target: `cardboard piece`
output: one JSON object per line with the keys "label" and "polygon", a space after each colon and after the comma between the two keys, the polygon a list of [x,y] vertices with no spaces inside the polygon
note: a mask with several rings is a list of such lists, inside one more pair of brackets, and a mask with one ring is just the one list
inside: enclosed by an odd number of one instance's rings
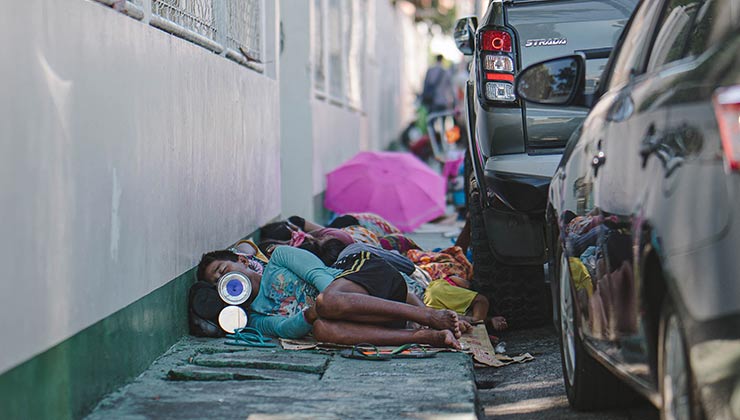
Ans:
{"label": "cardboard piece", "polygon": [[465,334],[460,338],[460,342],[465,344],[470,349],[467,351],[473,355],[474,361],[483,365],[493,367],[501,367],[513,363],[522,363],[530,361],[535,358],[528,353],[512,357],[502,354],[496,354],[488,335],[487,331],[484,325],[480,324],[474,326],[472,331]]}

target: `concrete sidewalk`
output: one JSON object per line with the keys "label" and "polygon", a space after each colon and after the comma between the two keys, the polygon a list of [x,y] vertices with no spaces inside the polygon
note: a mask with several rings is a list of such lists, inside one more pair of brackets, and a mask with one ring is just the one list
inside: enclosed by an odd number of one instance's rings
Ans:
{"label": "concrete sidewalk", "polygon": [[[472,358],[464,353],[441,352],[429,359],[395,359],[388,361],[367,361],[342,358],[337,351],[314,350],[288,351],[279,347],[271,349],[225,346],[225,339],[205,339],[186,336],[131,383],[102,400],[88,418],[93,419],[132,419],[155,418],[199,419],[203,418],[296,419],[316,418],[327,419],[372,419],[420,418],[473,419],[479,417]],[[450,246],[452,235],[459,229],[459,224],[424,225],[411,237],[425,249]]]}
{"label": "concrete sidewalk", "polygon": [[413,418],[439,418],[476,419],[476,391],[471,357],[461,353],[438,353],[436,357],[425,359],[395,359],[388,361],[366,361],[343,358],[336,352],[305,350],[259,349],[227,346],[224,339],[205,339],[185,337],[132,383],[104,399],[88,418],[93,419],[131,419],[154,418],[201,419],[205,418],[294,419],[316,418],[327,419],[373,418],[378,419]]}

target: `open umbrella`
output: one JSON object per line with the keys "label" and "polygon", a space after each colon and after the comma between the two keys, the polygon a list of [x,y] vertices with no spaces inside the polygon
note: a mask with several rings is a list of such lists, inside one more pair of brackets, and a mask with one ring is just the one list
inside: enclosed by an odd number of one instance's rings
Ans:
{"label": "open umbrella", "polygon": [[416,157],[408,153],[392,152],[361,152],[327,175],[327,186],[325,198],[325,206],[336,213],[371,212],[380,215],[404,231],[411,231],[420,225],[440,216],[445,213],[446,184],[444,179]]}

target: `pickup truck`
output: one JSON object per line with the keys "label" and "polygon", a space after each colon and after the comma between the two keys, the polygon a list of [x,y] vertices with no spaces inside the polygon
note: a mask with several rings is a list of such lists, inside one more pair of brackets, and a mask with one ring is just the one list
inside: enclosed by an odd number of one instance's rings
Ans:
{"label": "pickup truck", "polygon": [[492,301],[492,309],[506,317],[512,328],[540,325],[549,319],[551,310],[549,281],[544,271],[549,258],[545,226],[548,186],[570,136],[586,116],[587,108],[575,106],[552,107],[529,104],[517,97],[514,90],[514,81],[518,71],[534,63],[568,54],[581,54],[586,60],[586,96],[594,92],[613,46],[637,4],[637,0],[491,0],[480,22],[474,17],[460,19],[455,26],[455,42],[462,53],[472,57],[470,76],[465,91],[465,117],[469,144],[466,159],[468,176],[467,195],[474,269],[473,287]]}

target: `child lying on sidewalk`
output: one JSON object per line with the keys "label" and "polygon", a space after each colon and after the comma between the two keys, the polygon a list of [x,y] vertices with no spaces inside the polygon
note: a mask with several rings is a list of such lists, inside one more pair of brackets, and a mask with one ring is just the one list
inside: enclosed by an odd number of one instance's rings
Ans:
{"label": "child lying on sidewalk", "polygon": [[486,297],[470,289],[471,285],[469,280],[473,274],[473,267],[464,254],[463,249],[457,246],[453,246],[438,252],[415,250],[410,250],[406,255],[433,279],[428,286],[424,295],[424,302],[427,306],[439,309],[443,308],[453,310],[470,322],[485,321],[488,327],[495,331],[501,331],[508,328],[505,318],[501,316],[495,316],[488,318],[489,302]]}
{"label": "child lying on sidewalk", "polygon": [[[204,255],[198,267],[199,282],[213,285],[226,273],[235,271],[245,274],[251,282],[254,293],[245,305],[249,308],[249,325],[268,335],[289,338],[300,338],[312,331],[317,340],[342,344],[356,344],[368,342],[378,345],[399,345],[411,343],[428,344],[437,347],[461,348],[457,338],[471,326],[460,320],[455,312],[424,307],[418,299],[410,298],[405,282],[398,271],[382,259],[366,252],[350,255],[330,267],[325,266],[316,256],[302,249],[279,245],[274,251],[262,275],[248,268],[248,260],[243,256],[224,251],[216,251]],[[214,304],[214,300],[201,298],[218,292],[201,285],[191,300],[194,304],[193,312],[198,316],[211,315],[216,311],[207,306]],[[404,329],[407,321],[430,327],[423,329]]]}
{"label": "child lying on sidewalk", "polygon": [[[494,316],[487,319],[489,307],[489,302],[486,297],[472,290],[467,288],[471,286],[469,282],[457,276],[451,276],[447,279],[438,279],[431,282],[427,288],[424,298],[424,302],[426,306],[437,309],[443,308],[452,310],[459,314],[460,318],[471,323],[483,321],[494,331],[502,331],[508,328],[508,324],[503,316]],[[455,285],[449,284],[448,279],[456,283]]]}

